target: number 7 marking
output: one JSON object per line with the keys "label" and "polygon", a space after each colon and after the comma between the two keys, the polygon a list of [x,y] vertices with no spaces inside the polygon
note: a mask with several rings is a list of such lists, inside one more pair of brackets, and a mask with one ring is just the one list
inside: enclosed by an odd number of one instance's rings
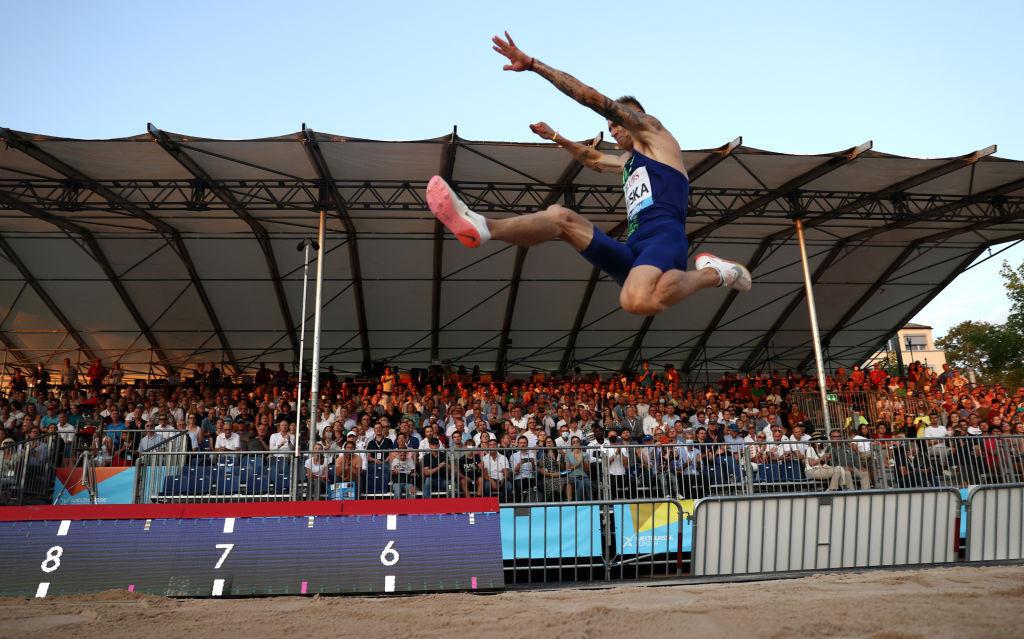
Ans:
{"label": "number 7 marking", "polygon": [[224,551],[220,558],[215,565],[215,569],[220,569],[226,559],[232,550],[235,544],[227,543],[222,544],[217,544],[214,546],[218,549],[223,549]]}

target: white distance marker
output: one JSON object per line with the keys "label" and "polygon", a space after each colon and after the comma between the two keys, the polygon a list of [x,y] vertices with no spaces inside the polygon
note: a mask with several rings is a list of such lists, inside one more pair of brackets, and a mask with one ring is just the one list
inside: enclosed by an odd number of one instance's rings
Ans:
{"label": "white distance marker", "polygon": [[469,524],[471,525],[475,525],[475,513],[469,513]]}
{"label": "white distance marker", "polygon": [[387,519],[386,530],[397,530],[397,516],[393,514],[387,515]]}
{"label": "white distance marker", "polygon": [[62,520],[60,524],[58,529],[57,536],[65,536],[68,534],[71,522],[70,520]]}
{"label": "white distance marker", "polygon": [[385,578],[384,592],[395,592],[395,581],[396,577],[393,575],[386,575]]}
{"label": "white distance marker", "polygon": [[224,521],[223,533],[227,534],[229,533],[233,533],[234,529],[235,522],[235,518],[226,518]]}
{"label": "white distance marker", "polygon": [[35,597],[38,598],[45,598],[47,595],[50,582],[42,582],[38,585]]}
{"label": "white distance marker", "polygon": [[215,579],[213,583],[212,596],[222,596],[223,592],[224,585],[225,579]]}

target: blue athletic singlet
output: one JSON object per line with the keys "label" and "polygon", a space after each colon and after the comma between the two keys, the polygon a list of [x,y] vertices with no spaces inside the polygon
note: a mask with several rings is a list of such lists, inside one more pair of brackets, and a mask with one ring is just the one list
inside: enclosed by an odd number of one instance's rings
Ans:
{"label": "blue athletic singlet", "polygon": [[685,221],[688,207],[689,183],[687,176],[677,169],[648,157],[634,150],[624,166],[623,181],[627,219],[627,240],[625,244],[616,241],[595,226],[592,242],[581,254],[590,262],[607,273],[622,286],[631,268],[640,265],[651,265],[665,272],[672,269],[687,270],[688,242],[685,231]]}
{"label": "blue athletic singlet", "polygon": [[633,150],[623,169],[623,183],[627,212],[627,236],[631,236],[641,223],[646,224],[656,220],[668,219],[684,223],[688,207],[689,185],[688,178],[678,170]]}

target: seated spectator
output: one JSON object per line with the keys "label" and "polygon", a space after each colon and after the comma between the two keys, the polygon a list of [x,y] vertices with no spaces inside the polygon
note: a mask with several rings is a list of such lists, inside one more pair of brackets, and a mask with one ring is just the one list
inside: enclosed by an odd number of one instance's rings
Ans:
{"label": "seated spectator", "polygon": [[818,434],[811,438],[809,445],[804,448],[803,458],[805,465],[805,473],[808,478],[828,482],[827,491],[836,491],[841,487],[849,490],[853,489],[852,476],[841,466],[833,465],[833,452],[825,443],[825,439]]}
{"label": "seated spectator", "polygon": [[423,497],[428,498],[435,494],[446,495],[448,490],[448,464],[447,459],[440,450],[440,441],[436,438],[431,438],[429,442],[429,452],[422,457]]}
{"label": "seated spectator", "polygon": [[312,454],[306,459],[304,463],[306,478],[309,488],[311,499],[318,499],[327,492],[327,483],[329,475],[328,471],[329,465],[325,459],[323,454],[324,450],[320,443],[315,443],[313,449]]}
{"label": "seated spectator", "polygon": [[508,458],[498,452],[497,442],[493,440],[488,441],[486,454],[481,457],[481,466],[483,473],[483,496],[497,496],[501,498],[506,498],[510,468]]}
{"label": "seated spectator", "polygon": [[896,442],[892,449],[892,453],[895,471],[895,481],[897,486],[901,488],[922,487],[935,486],[935,477],[928,465],[921,460],[919,447],[916,441],[910,441],[906,439],[904,433],[898,432],[895,436]]}
{"label": "seated spectator", "polygon": [[394,450],[389,456],[392,493],[395,499],[416,497],[416,484],[418,480],[417,465],[417,454],[405,448],[402,440],[403,447]]}
{"label": "seated spectator", "polygon": [[572,500],[572,487],[567,480],[565,470],[565,463],[562,457],[562,451],[555,445],[555,440],[549,438],[546,442],[538,461],[538,471],[542,485],[544,501],[558,501],[562,499]]}
{"label": "seated spectator", "polygon": [[536,473],[536,460],[535,453],[529,449],[529,440],[527,434],[522,434],[517,440],[517,450],[512,453],[509,463],[512,469],[513,483],[513,499],[520,502],[534,500],[537,486]]}
{"label": "seated spectator", "polygon": [[240,435],[233,430],[233,425],[229,423],[225,423],[224,420],[218,420],[218,434],[216,438],[214,449],[219,452],[232,452],[241,450],[242,444]]}

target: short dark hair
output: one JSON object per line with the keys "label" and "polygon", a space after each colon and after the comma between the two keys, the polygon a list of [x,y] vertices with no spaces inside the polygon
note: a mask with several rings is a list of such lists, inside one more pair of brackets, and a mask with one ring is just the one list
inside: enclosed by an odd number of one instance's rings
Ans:
{"label": "short dark hair", "polygon": [[629,106],[643,113],[647,113],[641,104],[634,96],[630,95],[625,95],[618,98],[616,102]]}

